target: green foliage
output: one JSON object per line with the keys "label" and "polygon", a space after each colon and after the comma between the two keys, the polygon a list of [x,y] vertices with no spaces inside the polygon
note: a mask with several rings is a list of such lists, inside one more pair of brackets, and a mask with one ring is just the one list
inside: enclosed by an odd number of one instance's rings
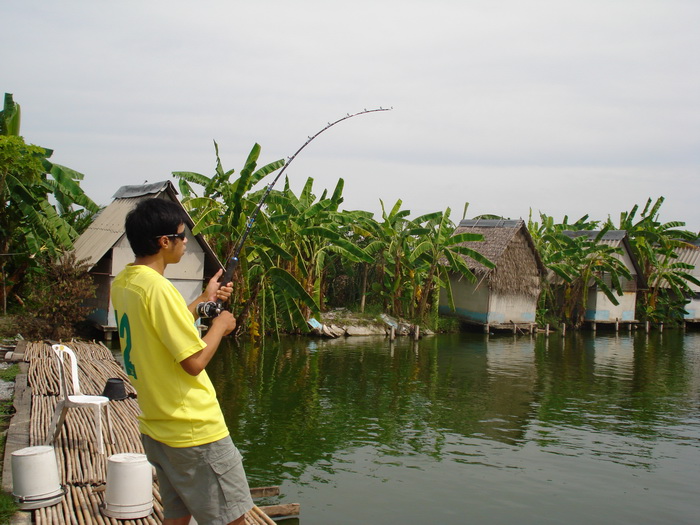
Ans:
{"label": "green foliage", "polygon": [[249,334],[307,331],[306,321],[329,305],[347,306],[351,303],[382,304],[382,311],[418,319],[434,318],[431,308],[436,305],[436,289],[448,281],[447,272],[452,270],[473,279],[461,256],[468,255],[489,265],[479,254],[462,245],[478,239],[473,235],[452,237],[454,226],[449,219],[450,211],[429,214],[414,220],[408,220],[409,210],[401,210],[401,200],[388,212],[383,209],[382,222],[376,221],[370,213],[359,211],[340,211],[344,182],[341,178],[332,191],[313,192],[313,179],[308,178],[298,196],[291,189],[287,179],[282,189],[251,190],[254,185],[284,165],[281,160],[256,170],[260,147],[255,145],[238,177],[234,177],[234,170],[223,170],[216,143],[216,169],[212,177],[190,172],[173,172],[179,180],[184,204],[195,220],[195,233],[203,233],[220,256],[227,259],[243,234],[258,203],[266,195],[265,205],[255,218],[255,224],[239,256],[240,263],[234,278],[235,299],[231,302],[240,313],[238,317],[239,333],[245,330],[244,323],[251,314],[247,329]]}
{"label": "green foliage", "polygon": [[[4,108],[0,115],[0,253],[5,255],[1,262],[5,276],[5,286],[1,288],[4,300],[18,293],[28,273],[38,270],[42,260],[56,258],[65,250],[72,249],[72,243],[80,233],[74,226],[85,224],[84,215],[96,213],[100,208],[85,195],[79,185],[83,175],[69,168],[52,163],[47,159],[54,153],[48,149],[26,143],[19,133],[19,105],[14,103],[10,94],[6,94]],[[56,206],[49,201],[50,197],[56,201]]]}
{"label": "green foliage", "polygon": [[[7,524],[11,523],[11,519],[14,514],[18,511],[18,507],[12,495],[4,492],[0,492],[0,524]],[[4,448],[4,443],[5,437],[3,437],[3,444],[2,448]]]}
{"label": "green foliage", "polygon": [[14,382],[15,378],[19,372],[19,366],[15,363],[5,368],[0,368],[0,380],[10,382]]}
{"label": "green foliage", "polygon": [[[676,221],[662,223],[659,219],[659,210],[665,198],[661,197],[655,200],[648,199],[638,218],[639,206],[635,205],[630,211],[621,213],[619,224],[615,224],[609,219],[602,226],[596,221],[589,221],[587,215],[570,224],[567,217],[559,225],[548,215],[540,214],[540,223],[529,220],[528,228],[544,263],[556,278],[545,281],[538,309],[538,321],[542,323],[560,320],[577,325],[582,322],[585,293],[588,287],[596,284],[615,305],[625,279],[634,278],[623,266],[616,251],[598,242],[608,229],[626,230],[632,251],[642,271],[642,278],[647,284],[647,289],[638,290],[636,318],[644,320],[672,323],[682,321],[687,296],[692,293],[691,284],[700,286],[700,281],[692,275],[693,266],[678,261],[679,249],[698,249],[688,242],[698,238],[695,234],[683,229],[684,223]],[[587,231],[600,229],[600,235],[566,235],[565,231]]]}
{"label": "green foliage", "polygon": [[568,224],[567,218],[560,224],[555,224],[551,217],[540,213],[541,223],[533,222],[531,217],[528,226],[543,263],[555,275],[544,284],[539,310],[539,317],[543,320],[548,317],[547,311],[556,311],[556,318],[577,327],[584,323],[586,304],[589,289],[594,286],[605,294],[613,304],[619,304],[618,297],[622,296],[623,280],[631,280],[632,276],[621,259],[622,251],[601,241],[610,228],[609,224],[594,233],[598,222],[587,222],[587,215],[572,224]]}
{"label": "green foliage", "polygon": [[46,264],[42,271],[34,273],[28,285],[30,289],[26,303],[25,315],[18,317],[18,327],[25,338],[48,338],[60,340],[68,339],[74,335],[76,324],[83,320],[91,309],[84,302],[95,297],[95,286],[89,272],[89,266],[82,261],[77,261],[72,253],[64,256],[58,262]]}
{"label": "green foliage", "polygon": [[[688,242],[698,238],[693,232],[682,229],[685,223],[677,221],[662,223],[659,218],[660,209],[664,201],[664,197],[660,197],[655,201],[648,199],[637,220],[639,208],[636,204],[630,211],[621,213],[618,227],[628,232],[633,251],[642,270],[648,289],[641,292],[638,303],[638,311],[642,319],[658,322],[679,320],[683,315],[684,297],[692,293],[691,283],[700,287],[700,281],[692,275],[692,266],[678,261],[678,250],[683,248],[690,249],[698,249]],[[612,225],[612,220],[607,222]]]}
{"label": "green foliage", "polygon": [[7,136],[15,136],[19,135],[21,118],[21,113],[20,106],[14,102],[12,94],[5,93],[3,110],[0,114],[0,135]]}
{"label": "green foliage", "polygon": [[466,233],[454,235],[455,226],[450,220],[450,207],[444,213],[437,212],[416,218],[413,222],[420,225],[424,228],[416,232],[420,235],[415,239],[415,245],[412,249],[409,259],[413,266],[414,272],[418,272],[420,276],[420,288],[418,288],[418,308],[415,318],[419,321],[423,321],[427,313],[429,299],[438,302],[431,295],[440,285],[446,289],[452,310],[454,310],[453,294],[451,288],[450,273],[455,273],[474,283],[476,278],[465,261],[464,257],[468,257],[482,264],[488,268],[493,268],[494,264],[472,248],[468,247],[465,243],[483,241],[483,235]]}

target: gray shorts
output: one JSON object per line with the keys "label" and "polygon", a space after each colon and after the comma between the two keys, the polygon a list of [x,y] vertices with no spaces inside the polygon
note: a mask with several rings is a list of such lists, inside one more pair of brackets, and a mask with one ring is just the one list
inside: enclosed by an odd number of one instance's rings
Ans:
{"label": "gray shorts", "polygon": [[165,518],[172,519],[192,515],[199,524],[222,525],[230,523],[252,509],[253,503],[242,463],[242,456],[231,440],[230,436],[215,442],[195,447],[173,448],[142,434],[142,441],[148,460],[156,468]]}

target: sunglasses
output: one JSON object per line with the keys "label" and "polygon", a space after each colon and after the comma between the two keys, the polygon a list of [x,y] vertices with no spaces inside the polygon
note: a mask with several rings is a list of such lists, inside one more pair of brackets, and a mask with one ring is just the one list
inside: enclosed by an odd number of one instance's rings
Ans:
{"label": "sunglasses", "polygon": [[165,234],[157,236],[154,238],[158,239],[162,237],[175,238],[179,238],[180,240],[184,240],[186,236],[186,234],[184,230],[183,232],[172,234]]}

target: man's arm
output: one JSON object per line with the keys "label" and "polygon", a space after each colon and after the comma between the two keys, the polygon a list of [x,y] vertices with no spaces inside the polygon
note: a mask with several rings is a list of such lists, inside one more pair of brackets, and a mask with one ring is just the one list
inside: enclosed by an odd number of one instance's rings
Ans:
{"label": "man's arm", "polygon": [[202,339],[206,343],[206,347],[196,353],[181,361],[180,364],[185,371],[190,375],[195,376],[202,372],[215,354],[223,338],[234,330],[236,326],[236,320],[232,313],[228,311],[224,311],[220,315],[213,319],[212,325]]}

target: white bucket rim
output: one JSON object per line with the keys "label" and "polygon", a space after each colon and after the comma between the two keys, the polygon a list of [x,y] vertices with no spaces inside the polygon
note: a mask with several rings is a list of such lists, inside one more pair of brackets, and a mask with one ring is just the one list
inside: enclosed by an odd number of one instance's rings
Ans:
{"label": "white bucket rim", "polygon": [[128,453],[122,453],[114,454],[108,457],[108,462],[115,465],[128,464],[135,464],[148,463],[147,456],[143,454],[127,452]]}
{"label": "white bucket rim", "polygon": [[33,446],[26,447],[16,450],[11,453],[11,456],[18,457],[23,457],[32,456],[40,454],[45,454],[51,452],[55,452],[55,448],[51,446],[45,445],[39,445]]}
{"label": "white bucket rim", "polygon": [[141,518],[150,515],[153,511],[153,503],[152,501],[147,504],[133,505],[119,505],[111,504],[106,502],[100,505],[100,511],[105,515],[112,518],[121,519]]}
{"label": "white bucket rim", "polygon": [[46,495],[21,496],[16,494],[13,491],[12,495],[21,510],[28,510],[52,506],[60,502],[67,492],[65,487],[61,486],[58,490]]}
{"label": "white bucket rim", "polygon": [[26,495],[16,494],[13,490],[12,496],[18,500],[23,500],[25,501],[46,499],[54,496],[60,494],[64,494],[66,491],[64,487],[60,486],[59,488],[48,492],[36,494]]}

